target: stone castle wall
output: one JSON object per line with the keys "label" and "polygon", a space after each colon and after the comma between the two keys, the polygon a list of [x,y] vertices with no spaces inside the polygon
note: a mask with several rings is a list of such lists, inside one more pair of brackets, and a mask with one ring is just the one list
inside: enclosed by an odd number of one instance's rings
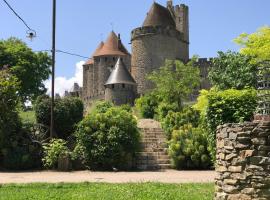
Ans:
{"label": "stone castle wall", "polygon": [[146,76],[153,71],[164,65],[165,59],[178,59],[182,60],[187,61],[189,56],[188,53],[188,44],[181,39],[183,36],[182,34],[174,29],[161,27],[142,27],[132,31],[132,59],[131,64],[132,68],[131,72],[135,80],[138,85],[138,93],[143,94],[147,91],[152,89],[153,87],[150,81],[146,80]]}
{"label": "stone castle wall", "polygon": [[241,124],[227,124],[217,127],[217,153],[216,172],[217,170],[215,200],[270,200],[270,123],[262,122],[248,122]]}
{"label": "stone castle wall", "polygon": [[[115,65],[119,56],[101,56],[99,57],[95,57],[94,59],[94,63],[89,65],[84,65],[83,72],[83,85],[82,98],[85,104],[89,104],[92,101],[101,100],[105,98],[104,93],[105,95],[105,89],[104,85],[108,79],[110,75],[111,71]],[[131,68],[131,59],[130,55],[126,55],[128,56],[122,56],[123,61],[127,67],[130,72]]]}
{"label": "stone castle wall", "polygon": [[105,99],[106,101],[110,101],[117,105],[127,104],[134,105],[134,101],[136,97],[136,87],[135,85],[119,84],[116,84],[112,85],[108,85],[105,91]]}

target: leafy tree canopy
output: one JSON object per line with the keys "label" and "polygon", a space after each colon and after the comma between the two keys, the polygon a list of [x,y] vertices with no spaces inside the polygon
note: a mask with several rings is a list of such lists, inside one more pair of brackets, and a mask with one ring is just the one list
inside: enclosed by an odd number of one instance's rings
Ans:
{"label": "leafy tree canopy", "polygon": [[256,87],[256,65],[251,63],[252,57],[241,54],[236,52],[229,51],[227,52],[218,52],[218,57],[213,60],[213,64],[211,69],[209,73],[209,78],[213,86],[215,86],[219,89],[224,90],[232,88],[239,89],[243,89],[246,87]]}
{"label": "leafy tree canopy", "polygon": [[0,40],[0,69],[5,67],[10,69],[10,72],[17,78],[20,83],[20,89],[18,90],[18,94],[22,101],[24,102],[28,100],[34,100],[38,96],[42,94],[46,91],[45,87],[43,83],[44,80],[48,79],[50,72],[51,58],[47,53],[39,52],[37,53],[33,51],[23,42],[16,38],[10,38],[6,40]]}
{"label": "leafy tree canopy", "polygon": [[238,37],[234,40],[235,42],[241,46],[240,53],[244,54],[245,55],[251,56],[255,58],[255,62],[266,60],[270,60],[270,28],[269,26],[265,26],[258,29],[257,32],[251,34],[243,33]]}
{"label": "leafy tree canopy", "polygon": [[189,96],[199,84],[200,77],[199,74],[199,68],[195,67],[195,63],[196,59],[194,57],[191,61],[186,64],[178,60],[174,61],[170,60],[166,60],[165,66],[161,67],[157,70],[151,73],[148,77],[156,86],[154,90],[155,94],[157,94],[158,98],[163,99],[163,101],[170,103],[176,103],[179,109],[182,108],[184,100],[188,99]]}

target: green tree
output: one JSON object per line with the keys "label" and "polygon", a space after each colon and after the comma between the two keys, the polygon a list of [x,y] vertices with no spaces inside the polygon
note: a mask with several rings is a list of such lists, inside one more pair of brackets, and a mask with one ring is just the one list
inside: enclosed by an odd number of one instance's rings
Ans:
{"label": "green tree", "polygon": [[43,83],[44,80],[48,79],[50,73],[51,57],[46,53],[40,52],[36,53],[25,44],[25,43],[18,39],[14,38],[10,38],[6,40],[0,40],[0,69],[4,67],[9,68],[11,73],[16,76],[20,84],[20,89],[18,90],[18,94],[22,101],[24,102],[28,100],[34,100],[38,96],[45,93],[46,91],[45,87]]}
{"label": "green tree", "polygon": [[8,147],[10,143],[10,138],[20,131],[21,127],[21,125],[18,114],[16,108],[18,101],[17,93],[16,93],[19,88],[19,84],[17,79],[13,76],[6,71],[8,70],[0,70],[0,155],[2,149]]}
{"label": "green tree", "polygon": [[171,103],[176,103],[180,111],[183,105],[183,101],[188,99],[189,96],[199,84],[200,77],[199,74],[199,69],[195,65],[195,57],[191,61],[186,64],[180,61],[176,60],[174,61],[170,60],[166,60],[165,66],[161,67],[157,70],[151,73],[148,77],[154,84],[156,86],[154,90],[155,94],[157,94],[159,98],[166,102]]}
{"label": "green tree", "polygon": [[238,37],[234,40],[235,42],[241,46],[240,52],[241,54],[254,57],[254,62],[258,62],[270,59],[270,27],[268,26],[267,26],[259,28],[255,33],[250,34],[244,33],[243,33]]}
{"label": "green tree", "polygon": [[[83,103],[81,99],[74,97],[64,97],[66,98],[57,99],[55,100],[54,119],[54,128],[56,133],[58,137],[62,139],[66,139],[74,132],[76,128],[76,124],[82,120],[83,116]],[[50,120],[51,116],[50,114],[51,104],[51,100],[48,96],[44,95],[39,97],[38,97],[35,104],[35,114],[37,122],[48,126],[50,125]]]}
{"label": "green tree", "polygon": [[213,64],[211,69],[209,73],[209,78],[212,84],[221,90],[224,90],[232,88],[239,89],[243,89],[246,87],[256,87],[256,65],[251,63],[252,57],[241,54],[236,52],[229,51],[227,52],[218,52],[218,57],[213,60]]}

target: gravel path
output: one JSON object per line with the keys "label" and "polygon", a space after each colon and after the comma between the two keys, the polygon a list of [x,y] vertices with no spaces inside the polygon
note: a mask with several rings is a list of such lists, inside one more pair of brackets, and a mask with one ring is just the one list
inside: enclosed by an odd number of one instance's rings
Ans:
{"label": "gravel path", "polygon": [[174,183],[199,183],[214,182],[215,172],[213,171],[187,171],[165,170],[167,171],[145,172],[95,172],[87,171],[65,172],[46,171],[32,172],[0,172],[0,184],[19,183],[36,183],[40,182],[53,183],[65,182],[69,183],[88,182],[95,182],[118,183],[141,182],[151,182]]}

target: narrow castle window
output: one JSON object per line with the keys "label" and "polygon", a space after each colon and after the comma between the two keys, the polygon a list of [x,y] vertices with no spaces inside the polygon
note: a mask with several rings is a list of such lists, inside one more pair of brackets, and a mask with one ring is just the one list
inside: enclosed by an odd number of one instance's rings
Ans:
{"label": "narrow castle window", "polygon": [[122,88],[125,88],[125,84],[122,84]]}
{"label": "narrow castle window", "polygon": [[114,84],[112,84],[112,89],[114,89]]}

